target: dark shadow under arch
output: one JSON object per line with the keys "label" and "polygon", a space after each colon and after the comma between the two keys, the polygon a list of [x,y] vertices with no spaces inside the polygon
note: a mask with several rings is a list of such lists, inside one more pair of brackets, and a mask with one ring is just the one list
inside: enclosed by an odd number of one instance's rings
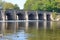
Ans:
{"label": "dark shadow under arch", "polygon": [[40,20],[44,20],[44,15],[42,14],[38,14],[38,19]]}
{"label": "dark shadow under arch", "polygon": [[18,14],[16,15],[18,15],[18,19],[21,20],[25,20],[24,14],[20,13]]}
{"label": "dark shadow under arch", "polygon": [[9,13],[6,13],[7,19],[8,20],[13,20],[13,16]]}
{"label": "dark shadow under arch", "polygon": [[52,19],[50,19],[50,15],[48,13],[46,17],[48,22],[49,21]]}
{"label": "dark shadow under arch", "polygon": [[31,20],[35,20],[35,15],[34,14],[30,14],[29,16],[28,14],[28,19]]}

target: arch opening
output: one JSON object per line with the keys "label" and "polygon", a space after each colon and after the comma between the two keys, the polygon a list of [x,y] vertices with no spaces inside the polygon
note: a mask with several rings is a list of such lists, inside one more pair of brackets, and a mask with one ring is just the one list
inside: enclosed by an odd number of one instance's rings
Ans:
{"label": "arch opening", "polygon": [[46,19],[47,17],[47,21],[50,21],[51,19],[49,14],[48,13]]}
{"label": "arch opening", "polygon": [[13,20],[13,15],[12,17],[11,13],[6,13],[7,19],[8,20]]}
{"label": "arch opening", "polygon": [[42,14],[38,14],[38,20],[44,20],[44,15]]}
{"label": "arch opening", "polygon": [[21,13],[17,14],[18,16],[18,20],[25,20],[25,16],[24,18],[25,15]]}
{"label": "arch opening", "polygon": [[35,20],[35,15],[34,14],[30,14],[29,16],[28,14],[28,20]]}

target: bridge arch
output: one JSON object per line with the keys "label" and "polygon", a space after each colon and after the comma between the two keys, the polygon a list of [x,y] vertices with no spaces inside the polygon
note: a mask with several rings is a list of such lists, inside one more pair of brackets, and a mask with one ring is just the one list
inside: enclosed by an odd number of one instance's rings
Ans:
{"label": "bridge arch", "polygon": [[17,13],[18,19],[19,20],[25,20],[25,15],[22,13]]}
{"label": "bridge arch", "polygon": [[38,13],[38,20],[44,20],[44,16],[41,12],[39,15]]}
{"label": "bridge arch", "polygon": [[50,21],[51,20],[50,16],[52,15],[48,14],[46,15],[47,21]]}
{"label": "bridge arch", "polygon": [[36,20],[35,16],[36,15],[32,13],[28,15],[28,20]]}
{"label": "bridge arch", "polygon": [[9,20],[13,20],[13,15],[12,17],[11,13],[6,13],[6,19]]}
{"label": "bridge arch", "polygon": [[4,16],[5,14],[5,20],[16,20],[16,12],[13,10],[6,10]]}

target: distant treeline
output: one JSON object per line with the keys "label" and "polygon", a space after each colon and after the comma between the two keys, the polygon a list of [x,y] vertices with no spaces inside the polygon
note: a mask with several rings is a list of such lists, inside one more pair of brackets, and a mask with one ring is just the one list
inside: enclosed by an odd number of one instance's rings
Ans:
{"label": "distant treeline", "polygon": [[9,9],[11,9],[20,10],[19,6],[16,4],[14,4],[6,2],[2,2],[2,6],[4,10]]}
{"label": "distant treeline", "polygon": [[27,0],[24,6],[24,10],[36,10],[47,11],[51,11],[60,12],[60,0]]}

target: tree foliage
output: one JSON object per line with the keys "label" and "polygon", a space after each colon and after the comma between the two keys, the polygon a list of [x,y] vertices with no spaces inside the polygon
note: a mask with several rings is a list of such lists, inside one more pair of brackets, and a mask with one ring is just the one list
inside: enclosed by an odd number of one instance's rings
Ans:
{"label": "tree foliage", "polygon": [[14,9],[19,10],[20,10],[19,6],[16,4],[15,3]]}
{"label": "tree foliage", "polygon": [[2,0],[0,0],[0,9],[2,9]]}
{"label": "tree foliage", "polygon": [[0,0],[0,6],[2,2],[2,1],[3,0]]}
{"label": "tree foliage", "polygon": [[11,3],[3,2],[3,8],[4,10],[9,9],[11,9],[20,10],[20,9],[16,3],[15,5]]}
{"label": "tree foliage", "polygon": [[24,6],[24,9],[27,10],[38,10],[49,11],[53,11],[53,10],[57,12],[59,12],[60,8],[60,0],[27,0]]}
{"label": "tree foliage", "polygon": [[1,0],[0,1],[0,9],[2,6],[2,9],[6,10],[7,9],[11,9],[20,10],[19,6],[17,4],[7,3],[9,2],[4,2]]}
{"label": "tree foliage", "polygon": [[8,2],[4,3],[3,8],[4,9],[14,9],[14,5],[10,3],[6,3]]}

